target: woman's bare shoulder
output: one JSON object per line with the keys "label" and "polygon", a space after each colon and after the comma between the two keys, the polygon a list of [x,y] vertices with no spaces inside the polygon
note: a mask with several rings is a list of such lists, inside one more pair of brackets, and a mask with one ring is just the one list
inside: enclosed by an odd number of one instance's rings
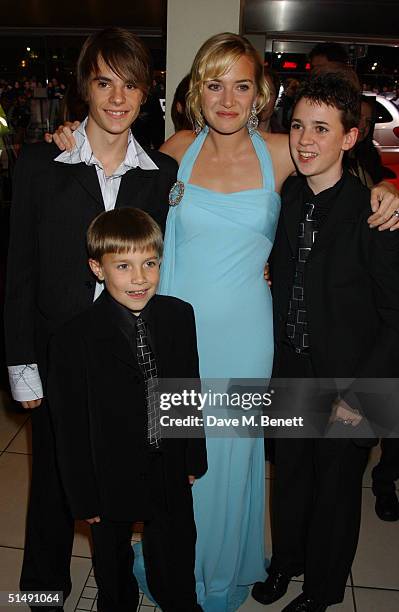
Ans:
{"label": "woman's bare shoulder", "polygon": [[160,151],[174,158],[179,164],[183,156],[187,149],[192,143],[195,139],[195,133],[189,130],[183,130],[176,133],[166,140],[164,144],[160,147]]}
{"label": "woman's bare shoulder", "polygon": [[281,187],[286,178],[296,170],[290,154],[288,134],[259,132],[266,143],[272,158],[275,175],[277,190],[280,190]]}
{"label": "woman's bare shoulder", "polygon": [[272,148],[278,150],[280,149],[286,151],[289,144],[288,138],[288,134],[282,133],[277,133],[265,132],[261,131],[260,134],[267,144],[269,148]]}

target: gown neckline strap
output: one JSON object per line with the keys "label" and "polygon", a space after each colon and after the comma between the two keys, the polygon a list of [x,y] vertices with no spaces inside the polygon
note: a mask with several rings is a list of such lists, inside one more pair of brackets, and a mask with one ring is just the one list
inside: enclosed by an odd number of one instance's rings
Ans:
{"label": "gown neckline strap", "polygon": [[[275,191],[274,171],[271,157],[267,146],[264,140],[258,131],[255,131],[250,137],[260,164],[262,175],[262,186],[261,190]],[[205,126],[197,136],[193,142],[186,151],[181,161],[178,172],[177,179],[187,185],[191,176],[193,167],[209,132],[208,126]]]}

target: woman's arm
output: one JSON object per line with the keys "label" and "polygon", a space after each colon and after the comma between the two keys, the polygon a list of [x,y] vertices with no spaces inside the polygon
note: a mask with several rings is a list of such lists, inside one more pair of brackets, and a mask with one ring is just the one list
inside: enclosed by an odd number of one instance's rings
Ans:
{"label": "woman's arm", "polygon": [[261,135],[264,139],[268,148],[272,159],[275,181],[275,189],[279,194],[286,179],[295,172],[295,167],[290,154],[289,143],[289,139],[287,134],[275,134],[262,132]]}
{"label": "woman's arm", "polygon": [[175,159],[179,165],[183,156],[187,149],[192,143],[195,139],[195,133],[191,131],[187,130],[183,130],[178,132],[173,135],[163,143],[160,148],[160,152],[164,153]]}

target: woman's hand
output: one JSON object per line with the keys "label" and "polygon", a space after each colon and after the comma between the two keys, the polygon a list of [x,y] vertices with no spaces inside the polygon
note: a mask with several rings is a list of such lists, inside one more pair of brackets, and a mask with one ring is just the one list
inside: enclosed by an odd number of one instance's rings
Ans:
{"label": "woman's hand", "polygon": [[368,219],[369,227],[378,227],[378,231],[382,231],[388,229],[392,231],[399,229],[399,193],[393,184],[385,181],[383,181],[374,187],[371,192],[371,207],[374,213]]}
{"label": "woman's hand", "polygon": [[70,151],[75,147],[76,143],[73,133],[80,125],[79,120],[74,122],[66,122],[58,128],[54,134],[48,133],[45,134],[45,141],[49,143],[53,142],[57,145],[60,150],[65,151],[65,150]]}

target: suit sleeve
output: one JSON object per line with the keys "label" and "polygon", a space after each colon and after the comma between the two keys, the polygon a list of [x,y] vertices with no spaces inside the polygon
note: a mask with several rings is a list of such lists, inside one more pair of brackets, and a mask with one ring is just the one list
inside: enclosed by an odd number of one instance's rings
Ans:
{"label": "suit sleeve", "polygon": [[369,271],[373,285],[374,300],[380,319],[380,329],[374,349],[364,359],[360,364],[357,373],[358,378],[399,377],[399,233],[386,231],[370,230],[364,220],[364,241],[368,243],[369,259]]}
{"label": "suit sleeve", "polygon": [[[186,347],[186,366],[185,377],[189,379],[193,379],[198,381],[198,392],[200,389],[200,381],[199,364],[197,343],[195,319],[193,309],[191,305],[187,304],[186,317],[186,322],[184,328]],[[187,474],[199,477],[203,476],[207,470],[207,458],[205,434],[202,438],[191,438],[187,440],[186,455],[186,466]]]}
{"label": "suit sleeve", "polygon": [[48,400],[55,433],[57,458],[63,485],[72,514],[77,519],[88,519],[101,514],[101,507],[96,478],[95,466],[93,457],[88,402],[87,376],[84,360],[85,349],[83,344],[76,335],[63,332],[56,335],[50,344],[50,364],[48,382]]}
{"label": "suit sleeve", "polygon": [[16,165],[13,181],[13,196],[10,220],[10,234],[5,305],[4,312],[7,365],[33,364],[37,362],[34,339],[35,327],[35,296],[37,280],[37,257],[36,212],[32,186],[32,180],[35,172],[34,151],[33,147],[27,147],[22,149]]}
{"label": "suit sleeve", "polygon": [[[373,285],[374,300],[380,319],[380,326],[374,349],[365,355],[355,373],[357,380],[342,395],[349,405],[354,408],[358,408],[367,419],[373,430],[375,425],[382,426],[383,430],[390,431],[396,424],[396,419],[391,417],[397,412],[392,407],[392,401],[396,402],[390,390],[377,396],[374,392],[357,391],[358,384],[362,379],[389,378],[399,378],[399,233],[386,231],[370,230],[364,220],[363,238],[365,247],[368,251],[369,257],[369,271]],[[363,333],[368,333],[366,328]]]}

